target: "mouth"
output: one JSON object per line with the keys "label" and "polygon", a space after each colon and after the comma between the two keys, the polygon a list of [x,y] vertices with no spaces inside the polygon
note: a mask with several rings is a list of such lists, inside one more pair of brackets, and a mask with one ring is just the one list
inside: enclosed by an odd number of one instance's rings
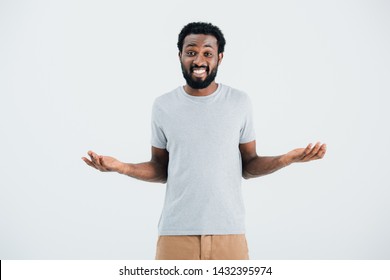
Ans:
{"label": "mouth", "polygon": [[192,69],[191,67],[191,71],[193,75],[194,76],[198,78],[201,78],[207,75],[207,68],[205,67],[200,67],[202,68],[197,67],[193,67]]}

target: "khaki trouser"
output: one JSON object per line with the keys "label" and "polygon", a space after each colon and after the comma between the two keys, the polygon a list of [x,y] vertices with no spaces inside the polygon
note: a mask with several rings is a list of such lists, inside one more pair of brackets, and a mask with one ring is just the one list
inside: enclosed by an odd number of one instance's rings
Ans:
{"label": "khaki trouser", "polygon": [[234,234],[230,235],[195,235],[173,236],[159,236],[157,244],[156,260],[245,260],[249,259],[247,242],[244,234]]}

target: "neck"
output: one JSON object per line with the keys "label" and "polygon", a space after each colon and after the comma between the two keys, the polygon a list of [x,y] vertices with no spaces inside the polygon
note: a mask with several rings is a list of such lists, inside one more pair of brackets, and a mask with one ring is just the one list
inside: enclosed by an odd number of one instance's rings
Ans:
{"label": "neck", "polygon": [[218,84],[213,81],[209,86],[203,89],[197,89],[191,88],[187,83],[184,87],[185,92],[193,96],[206,96],[211,94],[217,90],[218,86]]}

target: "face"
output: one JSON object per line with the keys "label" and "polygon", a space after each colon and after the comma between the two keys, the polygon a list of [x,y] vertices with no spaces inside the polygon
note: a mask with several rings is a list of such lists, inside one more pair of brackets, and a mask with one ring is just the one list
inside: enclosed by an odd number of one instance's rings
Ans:
{"label": "face", "polygon": [[179,54],[183,75],[188,85],[194,89],[201,89],[206,88],[214,81],[217,74],[218,66],[222,59],[222,53],[218,54],[218,47],[217,40],[213,35],[195,34],[191,34],[186,36],[183,43],[183,49]]}

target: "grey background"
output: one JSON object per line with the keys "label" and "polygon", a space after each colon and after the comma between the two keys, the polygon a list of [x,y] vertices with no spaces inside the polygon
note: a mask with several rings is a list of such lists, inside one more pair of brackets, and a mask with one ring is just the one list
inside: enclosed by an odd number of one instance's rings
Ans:
{"label": "grey background", "polygon": [[129,162],[147,161],[150,156],[150,111],[154,98],[184,83],[180,70],[176,46],[178,32],[187,22],[200,20],[212,22],[221,28],[227,39],[225,56],[216,81],[247,91],[253,101],[258,154],[277,155],[316,141],[327,142],[329,152],[322,161],[294,165],[271,175],[242,182],[247,212],[247,234],[251,259],[390,259],[389,153],[388,104],[390,68],[390,5],[388,1],[171,1],[16,1],[0,0],[0,142],[0,259],[154,259],[157,225],[164,197],[165,185],[138,181],[118,174],[100,173],[86,166],[80,158],[90,149]]}

